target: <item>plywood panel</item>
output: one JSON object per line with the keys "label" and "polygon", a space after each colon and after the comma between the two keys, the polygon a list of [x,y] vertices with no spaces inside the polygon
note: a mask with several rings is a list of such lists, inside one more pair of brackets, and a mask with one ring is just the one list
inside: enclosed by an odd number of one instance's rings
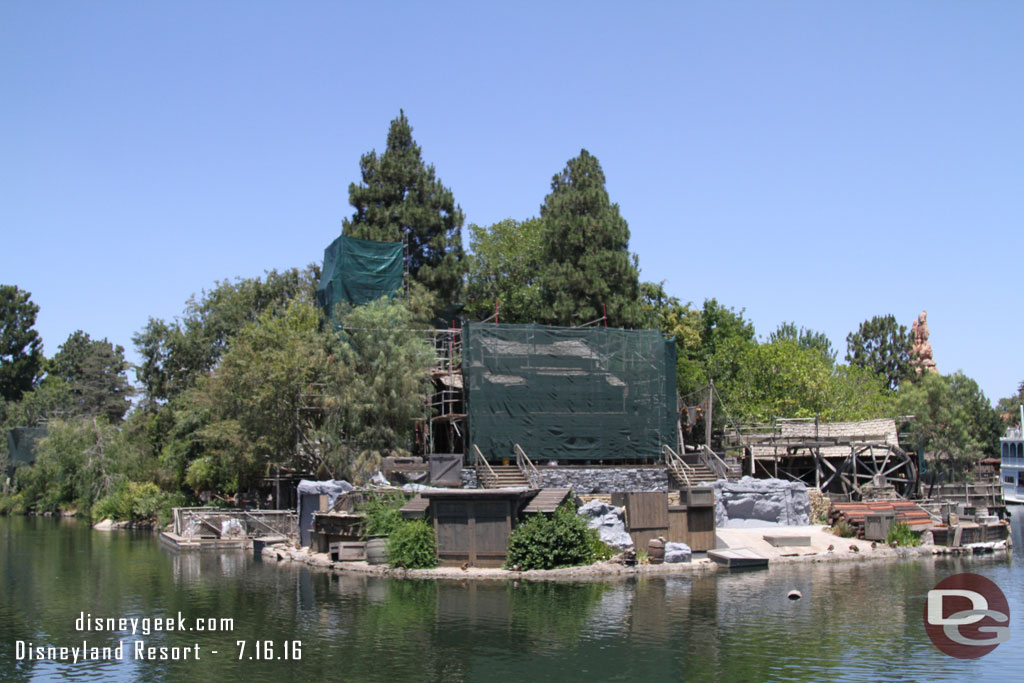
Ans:
{"label": "plywood panel", "polygon": [[629,528],[634,529],[662,528],[667,530],[668,524],[668,511],[667,494],[663,492],[631,492],[626,494],[626,521]]}

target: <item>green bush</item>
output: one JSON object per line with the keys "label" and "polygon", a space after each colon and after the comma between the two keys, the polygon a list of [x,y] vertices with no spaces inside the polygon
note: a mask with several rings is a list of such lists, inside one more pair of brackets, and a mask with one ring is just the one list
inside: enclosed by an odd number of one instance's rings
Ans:
{"label": "green bush", "polygon": [[593,536],[587,526],[585,519],[577,515],[573,505],[564,503],[552,516],[536,515],[517,526],[510,536],[505,568],[517,567],[521,570],[544,569],[591,564],[594,560]]}
{"label": "green bush", "polygon": [[397,492],[377,497],[370,497],[362,504],[362,509],[366,516],[365,520],[364,535],[367,537],[375,535],[389,535],[399,527],[403,522],[400,509],[406,502],[405,497]]}
{"label": "green bush", "polygon": [[894,543],[901,547],[908,546],[919,546],[921,543],[920,534],[911,530],[906,524],[900,523],[894,523],[890,528],[886,537],[886,543],[890,545]]}
{"label": "green bush", "polygon": [[601,539],[597,529],[588,528],[587,530],[594,563],[608,560],[615,556],[619,551],[615,548],[605,543]]}
{"label": "green bush", "polygon": [[410,521],[402,521],[390,533],[387,551],[388,562],[391,566],[410,569],[431,568],[437,566],[435,533],[433,527],[423,520],[414,520]]}
{"label": "green bush", "polygon": [[122,483],[110,494],[99,500],[92,508],[92,516],[94,520],[112,519],[116,521],[127,521],[135,523],[150,523],[165,524],[170,520],[171,508],[182,505],[184,501],[181,496],[167,493],[151,482],[134,482],[128,481]]}

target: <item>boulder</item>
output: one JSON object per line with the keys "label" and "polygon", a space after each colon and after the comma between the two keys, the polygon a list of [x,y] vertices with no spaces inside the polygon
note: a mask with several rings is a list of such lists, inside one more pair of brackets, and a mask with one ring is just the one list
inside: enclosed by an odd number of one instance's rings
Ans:
{"label": "boulder", "polygon": [[683,543],[668,542],[665,546],[665,563],[687,563],[691,561],[692,557],[692,550],[687,544]]}

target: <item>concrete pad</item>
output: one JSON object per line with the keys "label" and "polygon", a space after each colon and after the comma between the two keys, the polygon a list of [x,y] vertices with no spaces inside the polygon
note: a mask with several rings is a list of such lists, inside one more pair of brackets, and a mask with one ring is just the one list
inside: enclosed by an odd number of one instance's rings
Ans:
{"label": "concrete pad", "polygon": [[762,538],[771,545],[775,547],[806,546],[811,546],[811,540],[809,535],[793,535],[771,534],[766,534]]}

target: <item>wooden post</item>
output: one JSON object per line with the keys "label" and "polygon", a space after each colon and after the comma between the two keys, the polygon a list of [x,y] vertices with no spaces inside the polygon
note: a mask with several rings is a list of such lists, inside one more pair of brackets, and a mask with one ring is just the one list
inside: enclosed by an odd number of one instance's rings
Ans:
{"label": "wooden post", "polygon": [[706,439],[705,441],[707,449],[711,449],[712,428],[713,408],[713,401],[714,397],[713,392],[713,381],[709,381],[708,405],[705,417],[706,418],[705,435]]}

